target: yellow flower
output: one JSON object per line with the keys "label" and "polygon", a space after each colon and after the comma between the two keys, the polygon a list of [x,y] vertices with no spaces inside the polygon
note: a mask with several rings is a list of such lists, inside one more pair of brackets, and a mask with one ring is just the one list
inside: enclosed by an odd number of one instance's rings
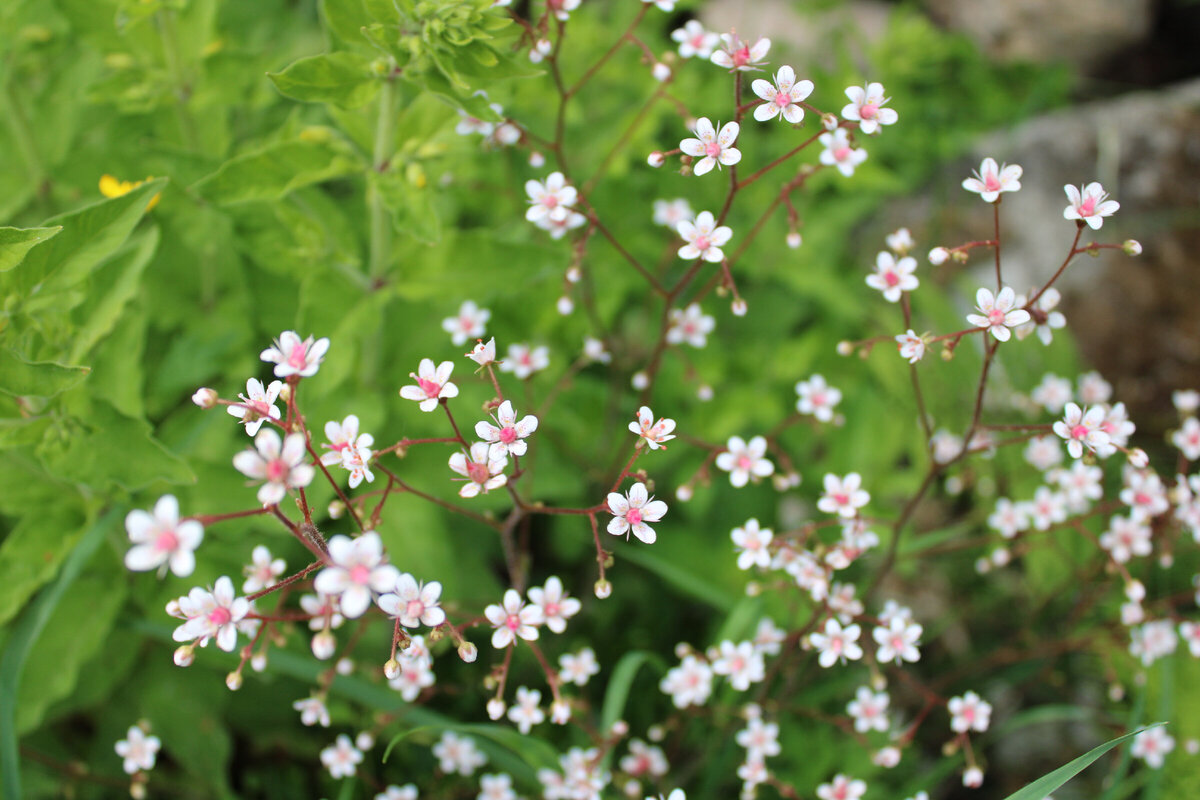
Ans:
{"label": "yellow flower", "polygon": [[[115,198],[127,194],[148,181],[153,180],[153,175],[141,181],[134,182],[121,180],[109,174],[103,174],[99,181],[99,190],[104,197]],[[155,194],[147,204],[146,211],[152,210],[158,203],[161,197],[161,192]]]}

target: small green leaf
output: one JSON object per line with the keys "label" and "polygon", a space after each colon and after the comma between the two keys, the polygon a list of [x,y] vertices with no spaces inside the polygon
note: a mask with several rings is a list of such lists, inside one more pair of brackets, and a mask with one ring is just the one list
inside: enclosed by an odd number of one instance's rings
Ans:
{"label": "small green leaf", "polygon": [[1043,800],[1116,746],[1132,738],[1143,731],[1166,723],[1155,723],[1104,743],[1088,752],[1010,795],[1006,800]]}
{"label": "small green leaf", "polygon": [[223,164],[216,172],[195,184],[193,188],[211,201],[227,205],[247,202],[278,199],[301,187],[360,172],[363,168],[347,156],[334,150],[328,143],[297,139],[274,143],[255,151],[236,156]]}
{"label": "small green leaf", "polygon": [[16,396],[45,397],[52,397],[73,386],[89,374],[90,368],[81,366],[69,366],[53,362],[29,362],[10,348],[0,348],[0,393]]}
{"label": "small green leaf", "polygon": [[56,235],[62,230],[62,226],[21,229],[9,227],[0,228],[0,273],[12,269],[21,263],[29,250]]}
{"label": "small green leaf", "polygon": [[146,231],[130,238],[124,252],[98,273],[104,285],[93,287],[91,294],[101,295],[97,301],[81,309],[86,318],[73,338],[72,347],[68,362],[79,362],[90,352],[93,346],[112,331],[122,317],[126,306],[139,289],[141,276],[157,250],[160,238],[158,227],[151,227]]}
{"label": "small green leaf", "polygon": [[329,103],[348,109],[360,107],[370,101],[379,91],[380,79],[371,73],[371,61],[364,56],[351,52],[335,52],[299,59],[278,73],[267,73],[281,94],[301,101]]}
{"label": "small green leaf", "polygon": [[650,652],[638,650],[625,653],[617,662],[608,683],[602,707],[600,729],[605,731],[610,730],[613,724],[623,716],[632,688],[634,679],[643,665],[652,664],[658,665],[661,671],[665,671],[666,667],[658,656]]}

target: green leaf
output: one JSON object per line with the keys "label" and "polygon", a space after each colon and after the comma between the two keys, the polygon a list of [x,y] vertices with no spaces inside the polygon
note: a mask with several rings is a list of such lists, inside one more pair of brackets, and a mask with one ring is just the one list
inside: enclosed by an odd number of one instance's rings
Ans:
{"label": "green leaf", "polygon": [[622,718],[632,689],[634,679],[641,667],[647,664],[655,664],[665,673],[666,667],[658,656],[648,651],[639,651],[626,652],[618,661],[609,680],[602,705],[600,730],[608,731],[616,721]]}
{"label": "green leaf", "polygon": [[360,107],[374,98],[380,87],[380,79],[371,73],[371,61],[364,56],[351,52],[335,52],[300,59],[278,73],[267,73],[281,94],[301,101],[329,103],[348,109]]}
{"label": "green leaf", "polygon": [[56,235],[62,230],[60,226],[22,229],[9,227],[0,228],[0,273],[9,270],[19,265],[23,260],[29,250]]}
{"label": "green leaf", "polygon": [[651,552],[646,547],[631,547],[620,549],[616,555],[618,561],[624,559],[644,568],[681,593],[691,597],[721,611],[729,612],[737,601],[726,592],[714,586],[710,581],[683,568]]}
{"label": "green leaf", "polygon": [[424,186],[414,186],[402,176],[392,173],[382,175],[372,174],[373,184],[391,213],[395,228],[411,235],[419,241],[428,244],[436,244],[441,238],[440,222],[433,203],[433,190]]}
{"label": "green leaf", "polygon": [[69,366],[53,362],[32,362],[26,360],[10,348],[0,348],[0,392],[13,396],[52,397],[75,385],[88,375],[90,368],[81,366]]}
{"label": "green leaf", "polygon": [[22,796],[20,777],[20,764],[15,723],[18,691],[26,661],[31,649],[49,620],[62,596],[94,554],[108,530],[120,517],[119,509],[110,510],[88,530],[65,563],[57,579],[35,602],[13,630],[0,661],[0,787],[3,791],[3,800],[19,800]]}
{"label": "green leaf", "polygon": [[1143,731],[1166,723],[1155,723],[1104,743],[1056,770],[1029,784],[1009,796],[1006,800],[1043,800],[1116,746],[1132,738]]}
{"label": "green leaf", "polygon": [[361,29],[373,21],[361,0],[321,0],[320,9],[328,27],[336,37],[347,43],[364,45],[367,44]]}
{"label": "green leaf", "polygon": [[34,592],[52,578],[55,571],[67,556],[81,532],[82,519],[68,502],[46,509],[45,513],[34,513],[22,518],[0,544],[0,626],[14,617]]}
{"label": "green leaf", "polygon": [[131,237],[124,252],[102,271],[113,276],[110,282],[111,288],[94,304],[83,309],[86,319],[74,336],[69,362],[79,362],[92,350],[93,346],[112,331],[122,317],[125,307],[138,291],[142,274],[157,250],[160,239],[158,227],[152,227],[144,233]]}
{"label": "green leaf", "polygon": [[361,172],[363,167],[346,155],[337,152],[329,143],[297,139],[274,143],[255,151],[234,157],[221,166],[218,171],[195,184],[193,188],[212,202],[225,205],[282,198],[298,188]]}

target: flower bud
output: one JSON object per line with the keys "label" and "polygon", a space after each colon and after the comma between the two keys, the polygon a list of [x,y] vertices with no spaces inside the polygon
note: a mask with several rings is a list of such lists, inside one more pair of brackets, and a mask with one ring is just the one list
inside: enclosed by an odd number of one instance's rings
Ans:
{"label": "flower bud", "polygon": [[1114,682],[1108,686],[1108,697],[1113,702],[1119,702],[1123,700],[1125,696],[1125,688],[1119,683]]}
{"label": "flower bud", "polygon": [[1127,456],[1129,463],[1134,467],[1140,469],[1145,468],[1148,464],[1148,454],[1141,448],[1134,448],[1128,451]]}
{"label": "flower bud", "polygon": [[472,663],[478,658],[478,651],[475,645],[465,640],[458,648],[458,654],[461,660],[467,663]]}
{"label": "flower bud", "polygon": [[740,317],[745,317],[748,311],[748,306],[745,300],[740,297],[736,297],[731,304],[731,310],[734,315]]}
{"label": "flower bud", "polygon": [[1130,239],[1123,242],[1123,249],[1126,254],[1132,256],[1139,256],[1142,252],[1142,245],[1136,240]]}
{"label": "flower bud", "polygon": [[327,511],[329,517],[334,520],[342,518],[344,516],[346,509],[346,505],[340,500],[335,499],[329,503]]}
{"label": "flower bud", "polygon": [[848,356],[852,354],[854,350],[854,346],[851,342],[844,340],[838,342],[836,349],[837,353],[842,356]]}
{"label": "flower bud", "polygon": [[566,296],[561,296],[556,303],[556,308],[559,314],[563,316],[570,315],[574,310],[574,304],[570,297]]}
{"label": "flower bud", "polygon": [[655,168],[659,168],[663,166],[665,162],[665,155],[660,151],[655,151],[650,153],[647,159],[648,166]]}
{"label": "flower bud", "polygon": [[649,384],[649,376],[643,371],[637,371],[632,377],[631,384],[634,389],[640,391],[646,389]]}
{"label": "flower bud", "polygon": [[216,405],[219,396],[217,392],[210,388],[199,388],[192,396],[192,402],[201,408],[206,409],[212,408]]}
{"label": "flower bud", "polygon": [[963,777],[963,786],[969,788],[977,788],[982,785],[984,776],[983,772],[979,767],[973,766],[964,771]]}
{"label": "flower bud", "polygon": [[280,390],[279,399],[282,402],[286,403],[290,400],[292,393],[292,386],[288,383],[284,383]]}
{"label": "flower bud", "polygon": [[795,231],[790,231],[786,237],[786,245],[791,249],[798,249],[802,243],[802,239],[801,234]]}
{"label": "flower bud", "polygon": [[1146,591],[1143,583],[1139,580],[1133,579],[1126,583],[1125,588],[1125,593],[1128,599],[1136,603],[1140,603],[1145,599]]}
{"label": "flower bud", "polygon": [[616,720],[612,725],[610,731],[612,735],[619,737],[623,737],[627,735],[629,731],[628,723],[624,720]]}
{"label": "flower bud", "polygon": [[997,567],[1003,567],[1009,564],[1011,560],[1011,554],[1006,548],[997,548],[992,554],[991,559],[993,564]]}
{"label": "flower bud", "polygon": [[821,120],[823,127],[828,131],[832,131],[839,127],[840,122],[837,116],[832,113],[827,113],[822,114]]}
{"label": "flower bud", "polygon": [[633,800],[642,797],[642,784],[638,781],[632,779],[625,783],[622,789],[626,796]]}
{"label": "flower bud", "polygon": [[992,566],[991,561],[985,557],[981,557],[976,560],[974,565],[977,573],[981,575],[986,574],[991,570]]}
{"label": "flower bud", "polygon": [[939,266],[943,264],[949,259],[950,255],[949,251],[945,248],[940,246],[934,248],[929,252],[928,257],[929,262],[935,266]]}
{"label": "flower bud", "polygon": [[384,665],[384,671],[385,677],[389,680],[393,680],[400,675],[401,671],[399,662],[394,658],[390,658]]}
{"label": "flower bud", "polygon": [[693,496],[693,487],[689,484],[681,484],[676,490],[675,497],[682,502],[687,502],[691,500]]}
{"label": "flower bud", "polygon": [[671,76],[671,68],[660,62],[654,65],[652,69],[652,75],[654,79],[660,82],[666,82]]}
{"label": "flower bud", "polygon": [[877,765],[888,769],[893,768],[898,765],[901,759],[901,751],[896,746],[887,746],[873,754],[872,761]]}
{"label": "flower bud", "polygon": [[564,700],[560,698],[552,702],[550,708],[550,712],[551,722],[555,724],[564,725],[568,723],[570,719],[571,713],[570,705]]}
{"label": "flower bud", "polygon": [[528,164],[535,169],[541,169],[545,164],[545,156],[540,152],[534,151],[529,154]]}
{"label": "flower bud", "polygon": [[606,599],[612,595],[612,585],[610,581],[602,578],[595,582],[594,589],[595,596],[599,599]]}
{"label": "flower bud", "polygon": [[570,266],[565,274],[566,280],[570,283],[578,283],[581,279],[581,269],[577,266]]}
{"label": "flower bud", "polygon": [[327,629],[319,632],[313,636],[311,643],[312,652],[318,660],[327,660],[333,656],[336,649],[337,643],[335,636]]}
{"label": "flower bud", "polygon": [[712,401],[714,394],[712,387],[706,384],[702,384],[697,389],[697,397],[700,401],[705,402]]}
{"label": "flower bud", "polygon": [[506,709],[506,702],[502,699],[497,697],[489,700],[486,707],[489,718],[494,721],[498,721],[504,716]]}
{"label": "flower bud", "polygon": [[236,691],[240,689],[243,683],[243,677],[241,671],[235,671],[227,674],[225,681],[227,686],[230,691]]}
{"label": "flower bud", "polygon": [[260,651],[252,656],[250,660],[250,665],[253,671],[260,673],[264,671],[268,664],[268,659],[266,651]]}
{"label": "flower bud", "polygon": [[194,661],[195,653],[195,649],[194,645],[189,644],[181,646],[174,651],[173,659],[175,664],[180,667],[189,667]]}
{"label": "flower bud", "polygon": [[355,747],[360,750],[365,751],[369,750],[374,746],[375,740],[373,735],[367,731],[362,731],[355,737]]}
{"label": "flower bud", "polygon": [[653,725],[647,729],[646,736],[652,742],[660,742],[665,739],[666,731],[661,725]]}
{"label": "flower bud", "polygon": [[131,783],[129,789],[130,797],[134,800],[145,800],[147,795],[147,791],[144,779],[139,780],[137,776],[144,773],[137,773]]}
{"label": "flower bud", "polygon": [[1200,740],[1192,738],[1185,741],[1184,745],[1184,749],[1186,753],[1193,756],[1200,753]]}
{"label": "flower bud", "polygon": [[343,657],[336,662],[335,667],[335,671],[340,675],[347,676],[353,673],[355,666],[355,662],[349,658]]}

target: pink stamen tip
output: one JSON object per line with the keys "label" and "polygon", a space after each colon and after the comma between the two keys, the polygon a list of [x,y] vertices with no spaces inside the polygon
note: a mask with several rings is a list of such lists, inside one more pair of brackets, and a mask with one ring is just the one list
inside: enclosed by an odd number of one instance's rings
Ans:
{"label": "pink stamen tip", "polygon": [[409,617],[418,618],[423,614],[425,606],[420,600],[411,600],[406,604],[405,611],[405,615]]}
{"label": "pink stamen tip", "polygon": [[515,632],[522,625],[518,615],[509,615],[506,619],[505,626],[510,630]]}
{"label": "pink stamen tip", "polygon": [[737,465],[739,469],[750,471],[754,464],[754,460],[747,456],[743,455],[737,459]]}
{"label": "pink stamen tip", "polygon": [[1083,439],[1089,434],[1089,427],[1079,424],[1070,429],[1071,438],[1076,439]]}
{"label": "pink stamen tip", "polygon": [[714,141],[715,142],[710,142],[705,145],[705,152],[707,156],[715,158],[721,154],[721,148],[720,144]]}
{"label": "pink stamen tip", "polygon": [[900,281],[899,276],[893,272],[887,272],[884,276],[885,283],[890,287],[894,287],[898,285]]}
{"label": "pink stamen tip", "polygon": [[626,513],[625,518],[630,525],[636,525],[641,523],[643,518],[641,510],[636,508],[630,508]]}
{"label": "pink stamen tip", "polygon": [[217,626],[222,626],[229,623],[232,619],[232,615],[229,609],[222,607],[218,607],[208,614],[208,618],[209,622]]}
{"label": "pink stamen tip", "polygon": [[859,108],[860,119],[867,120],[875,119],[878,115],[879,108],[877,104],[871,103],[865,103]]}
{"label": "pink stamen tip", "polygon": [[988,312],[987,317],[989,321],[992,325],[1001,325],[1005,322],[1006,316],[1005,312],[999,309],[994,309]]}
{"label": "pink stamen tip", "polygon": [[1077,208],[1078,213],[1083,217],[1094,215],[1095,211],[1096,199],[1093,197],[1087,197]]}
{"label": "pink stamen tip", "polygon": [[843,161],[849,158],[852,151],[851,148],[844,146],[833,149],[833,155],[836,161]]}
{"label": "pink stamen tip", "polygon": [[274,459],[267,462],[265,473],[267,481],[271,483],[282,483],[286,478],[290,470],[287,464],[280,459]]}
{"label": "pink stamen tip", "polygon": [[354,584],[364,585],[368,583],[370,579],[371,571],[367,566],[359,564],[353,567],[350,571],[350,579]]}
{"label": "pink stamen tip", "polygon": [[293,345],[287,359],[288,366],[299,369],[304,367],[306,363],[306,357],[307,349],[304,343],[300,342]]}
{"label": "pink stamen tip", "polygon": [[159,534],[155,542],[155,548],[162,552],[168,552],[173,551],[178,547],[179,541],[177,536],[173,530],[166,530]]}

